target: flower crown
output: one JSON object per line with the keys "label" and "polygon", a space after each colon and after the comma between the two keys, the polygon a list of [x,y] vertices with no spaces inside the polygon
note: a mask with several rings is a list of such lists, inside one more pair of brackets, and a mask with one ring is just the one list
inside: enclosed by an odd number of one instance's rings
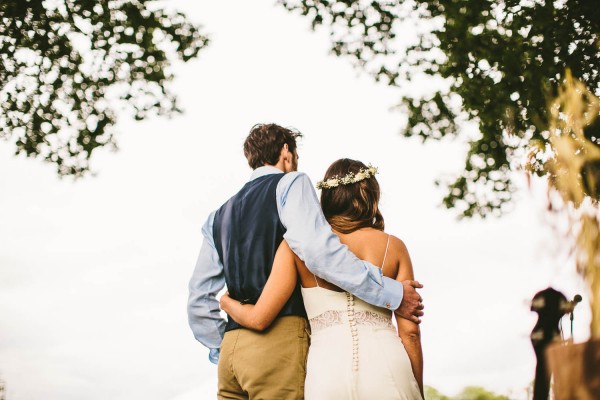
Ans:
{"label": "flower crown", "polygon": [[328,189],[337,187],[340,185],[347,185],[356,183],[372,177],[373,176],[378,173],[378,169],[369,164],[367,168],[362,168],[355,174],[350,172],[346,175],[342,177],[335,176],[326,180],[321,181],[317,182],[316,187],[318,189]]}

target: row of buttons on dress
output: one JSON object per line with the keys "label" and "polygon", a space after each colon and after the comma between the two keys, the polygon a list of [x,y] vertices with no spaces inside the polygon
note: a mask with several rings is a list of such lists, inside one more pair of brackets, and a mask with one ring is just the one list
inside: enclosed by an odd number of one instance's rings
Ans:
{"label": "row of buttons on dress", "polygon": [[348,319],[352,337],[353,357],[352,356],[353,366],[353,370],[358,372],[358,335],[355,317],[354,314],[354,302],[353,295],[349,293],[346,293],[347,301],[347,311]]}

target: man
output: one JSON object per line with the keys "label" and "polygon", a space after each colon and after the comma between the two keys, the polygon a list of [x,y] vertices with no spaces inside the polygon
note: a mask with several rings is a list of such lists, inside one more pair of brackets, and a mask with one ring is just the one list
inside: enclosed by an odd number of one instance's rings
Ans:
{"label": "man", "polygon": [[380,269],[355,257],[332,231],[324,217],[311,182],[305,174],[296,172],[298,159],[296,140],[302,134],[273,124],[261,124],[253,127],[244,144],[244,153],[254,171],[248,183],[219,209],[210,214],[203,228],[204,240],[191,281],[188,308],[189,323],[197,340],[210,349],[209,360],[219,364],[218,398],[223,399],[302,399],[308,341],[308,325],[298,283],[292,295],[270,328],[264,332],[255,332],[242,327],[230,318],[226,321],[222,319],[216,295],[226,284],[232,298],[245,303],[256,303],[268,277],[277,249],[283,238],[314,274],[372,304],[394,310],[400,316],[418,322],[423,313],[421,299],[415,289],[421,285],[413,281],[399,282],[383,276]]}

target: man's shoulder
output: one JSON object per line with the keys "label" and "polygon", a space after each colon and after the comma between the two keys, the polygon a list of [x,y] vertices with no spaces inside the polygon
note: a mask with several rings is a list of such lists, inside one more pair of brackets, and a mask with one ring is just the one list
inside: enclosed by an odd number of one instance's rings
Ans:
{"label": "man's shoulder", "polygon": [[292,171],[294,172],[289,172],[284,176],[288,177],[299,178],[304,178],[309,179],[307,174],[303,172],[299,171]]}
{"label": "man's shoulder", "polygon": [[281,185],[291,186],[291,185],[299,182],[311,184],[310,179],[306,173],[298,171],[294,171],[294,172],[285,173],[280,182],[280,186]]}
{"label": "man's shoulder", "polygon": [[214,215],[236,200],[239,196],[243,194],[248,188],[254,184],[261,183],[262,178],[266,178],[264,176],[246,182],[234,193],[225,201],[215,210],[213,211],[212,215],[214,218]]}

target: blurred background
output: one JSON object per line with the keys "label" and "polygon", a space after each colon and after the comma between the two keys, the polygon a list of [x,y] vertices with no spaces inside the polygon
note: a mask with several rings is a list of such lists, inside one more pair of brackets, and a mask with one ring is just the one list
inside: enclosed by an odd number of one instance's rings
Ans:
{"label": "blurred background", "polygon": [[[178,2],[147,2],[148,10],[179,10],[198,32],[193,32],[175,15],[167,25],[181,44],[163,43],[151,52],[129,52],[126,42],[113,56],[114,72],[97,68],[92,58],[76,68],[84,78],[73,76],[52,116],[33,111],[29,117],[23,87],[36,87],[7,67],[10,56],[35,66],[35,54],[11,54],[9,40],[2,41],[2,126],[4,141],[0,142],[0,375],[6,400],[133,399],[181,400],[214,398],[217,368],[208,361],[208,351],[193,339],[186,317],[187,286],[202,240],[200,229],[209,212],[217,208],[247,180],[251,172],[242,153],[242,142],[254,123],[271,122],[299,129],[304,135],[299,148],[300,168],[316,183],[334,160],[345,156],[378,166],[386,230],[406,241],[427,308],[422,327],[426,385],[431,386],[428,398],[469,398],[467,386],[485,387],[490,398],[529,399],[536,361],[529,336],[537,317],[529,309],[533,294],[551,285],[571,298],[578,292],[584,297],[574,320],[574,340],[587,340],[591,318],[583,279],[576,272],[573,256],[563,236],[570,229],[565,219],[548,212],[548,187],[546,179],[515,165],[527,159],[522,141],[543,137],[543,128],[530,129],[525,122],[489,125],[484,114],[502,100],[501,89],[487,88],[471,99],[446,77],[429,77],[425,71],[415,72],[412,81],[402,74],[409,61],[394,60],[403,67],[391,73],[384,49],[338,45],[339,58],[330,50],[354,33],[327,23],[328,9],[300,8],[312,2],[276,4],[272,1]],[[372,39],[397,46],[406,57],[419,32],[442,27],[439,15],[419,24],[410,18],[392,24],[381,12],[379,23],[393,25],[396,37]],[[78,51],[92,53],[93,46],[74,35],[61,70],[39,85],[40,94],[67,81]],[[1,9],[4,38],[19,28],[8,1]],[[64,1],[26,2],[28,6],[60,11]],[[94,15],[83,11],[71,20],[85,32],[94,32],[84,20]],[[508,74],[494,78],[493,68],[476,62],[488,85]],[[97,70],[103,84],[88,83],[81,93],[72,88],[85,79],[93,79]],[[512,142],[497,130],[529,131]],[[489,175],[495,192],[475,177],[466,170]],[[434,98],[433,103],[416,111],[414,98]],[[160,51],[177,53],[183,60],[160,60]],[[50,101],[41,95],[29,106],[41,108]],[[434,52],[429,62],[447,62],[443,52]],[[449,116],[455,127],[434,120],[439,114]],[[500,148],[480,165],[474,158]],[[312,31],[311,25],[319,14],[325,22]],[[43,32],[51,46],[61,37]],[[464,174],[464,186],[449,186]],[[526,94],[510,94],[516,105]],[[485,98],[478,115],[473,104]],[[155,82],[142,88],[135,86],[143,80]],[[414,120],[430,112],[431,121]],[[570,337],[568,321],[564,319],[565,337]],[[80,2],[93,11],[95,1]],[[457,108],[455,119],[444,107]],[[434,100],[438,90],[446,102]],[[399,108],[400,97],[410,100]],[[16,109],[21,117],[8,118]]]}

